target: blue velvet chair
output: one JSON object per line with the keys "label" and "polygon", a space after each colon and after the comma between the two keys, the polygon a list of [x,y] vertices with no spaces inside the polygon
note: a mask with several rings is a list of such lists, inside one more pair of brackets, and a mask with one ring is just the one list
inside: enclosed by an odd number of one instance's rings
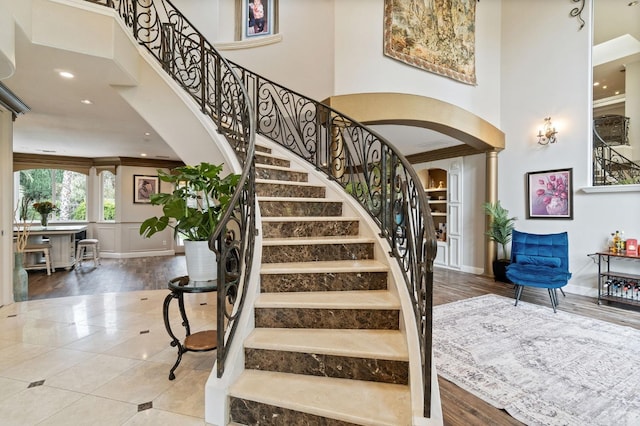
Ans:
{"label": "blue velvet chair", "polygon": [[568,262],[568,236],[566,232],[546,235],[526,233],[514,230],[512,234],[511,263],[507,268],[506,275],[516,285],[515,305],[517,305],[524,287],[528,286],[548,289],[554,313],[558,304],[557,289],[562,291],[562,287],[566,285],[571,277]]}

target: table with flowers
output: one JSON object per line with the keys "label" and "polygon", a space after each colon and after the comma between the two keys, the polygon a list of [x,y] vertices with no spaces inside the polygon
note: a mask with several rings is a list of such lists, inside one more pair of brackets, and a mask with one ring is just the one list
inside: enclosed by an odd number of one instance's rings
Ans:
{"label": "table with flowers", "polygon": [[[50,225],[45,227],[41,226],[30,226],[29,231],[28,244],[35,244],[42,243],[44,239],[48,239],[51,246],[50,253],[52,266],[54,269],[63,268],[69,270],[75,265],[75,234],[87,230],[87,225]],[[18,231],[14,226],[14,234]]]}

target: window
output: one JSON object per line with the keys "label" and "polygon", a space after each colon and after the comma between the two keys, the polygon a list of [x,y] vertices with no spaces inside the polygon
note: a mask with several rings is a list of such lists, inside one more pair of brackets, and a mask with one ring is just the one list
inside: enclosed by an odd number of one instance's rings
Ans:
{"label": "window", "polygon": [[102,211],[101,220],[106,221],[115,221],[115,175],[109,171],[102,171],[100,175],[102,199]]}
{"label": "window", "polygon": [[30,169],[20,171],[15,173],[19,185],[17,219],[38,220],[38,215],[33,207],[33,203],[41,201],[51,201],[58,209],[51,214],[51,221],[87,221],[86,209],[87,201],[87,175],[67,170],[47,169]]}

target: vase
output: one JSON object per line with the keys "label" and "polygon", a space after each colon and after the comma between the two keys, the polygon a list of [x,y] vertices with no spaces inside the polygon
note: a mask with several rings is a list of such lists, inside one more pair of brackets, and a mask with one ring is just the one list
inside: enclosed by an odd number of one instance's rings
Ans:
{"label": "vase", "polygon": [[15,253],[14,259],[13,280],[13,285],[14,301],[18,302],[22,301],[26,301],[28,298],[28,274],[23,265],[23,253]]}
{"label": "vase", "polygon": [[191,280],[196,281],[204,281],[215,280],[217,277],[217,265],[215,253],[209,249],[208,241],[192,241],[186,240],[184,243],[187,272]]}
{"label": "vase", "polygon": [[40,222],[42,226],[42,227],[46,227],[48,224],[48,218],[49,216],[50,215],[41,213],[40,216]]}

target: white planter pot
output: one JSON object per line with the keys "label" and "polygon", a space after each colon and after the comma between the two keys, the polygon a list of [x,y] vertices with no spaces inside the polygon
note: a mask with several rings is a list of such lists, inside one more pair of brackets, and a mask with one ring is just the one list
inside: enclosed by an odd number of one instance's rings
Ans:
{"label": "white planter pot", "polygon": [[209,249],[208,241],[184,241],[187,272],[191,280],[198,281],[204,281],[215,280],[217,277],[217,266],[215,253]]}

